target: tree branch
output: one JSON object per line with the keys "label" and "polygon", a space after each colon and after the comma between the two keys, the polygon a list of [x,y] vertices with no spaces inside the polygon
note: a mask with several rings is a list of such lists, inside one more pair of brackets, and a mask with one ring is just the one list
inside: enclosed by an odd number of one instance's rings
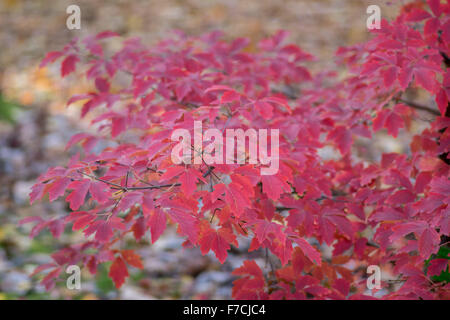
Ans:
{"label": "tree branch", "polygon": [[111,185],[112,190],[113,189],[126,191],[141,190],[145,190],[160,189],[168,187],[180,186],[182,184],[178,183],[159,185],[155,185],[143,187],[125,187],[100,178],[94,176],[77,170],[80,174],[84,175],[93,179],[100,181],[109,185]]}
{"label": "tree branch", "polygon": [[434,115],[439,116],[441,115],[439,111],[429,107],[418,104],[414,102],[412,102],[399,98],[398,101],[403,103],[408,106],[413,108],[416,109],[428,112]]}

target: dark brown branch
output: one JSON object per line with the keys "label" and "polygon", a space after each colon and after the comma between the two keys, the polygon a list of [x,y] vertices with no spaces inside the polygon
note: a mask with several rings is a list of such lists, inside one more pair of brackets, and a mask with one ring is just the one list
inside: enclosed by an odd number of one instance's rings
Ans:
{"label": "dark brown branch", "polygon": [[121,185],[113,183],[109,181],[105,180],[102,179],[89,174],[83,172],[79,170],[76,171],[81,174],[91,178],[102,182],[110,185],[120,189],[125,189]]}
{"label": "dark brown branch", "polygon": [[415,109],[416,109],[428,112],[434,115],[439,116],[441,115],[439,111],[430,107],[421,105],[414,102],[409,101],[399,98],[398,101]]}
{"label": "dark brown branch", "polygon": [[94,176],[77,170],[80,174],[87,176],[91,178],[102,182],[108,184],[112,186],[111,188],[113,189],[126,191],[141,190],[145,190],[160,189],[168,187],[180,186],[182,184],[178,183],[159,185],[155,185],[143,187],[125,187],[100,178]]}
{"label": "dark brown branch", "polygon": [[165,172],[159,171],[156,169],[150,168],[152,167],[147,167],[146,169],[147,171],[151,171],[155,173],[162,174]]}
{"label": "dark brown branch", "polygon": [[158,185],[143,187],[130,187],[126,188],[122,187],[121,189],[130,191],[137,190],[144,190],[149,189],[147,190],[156,189],[160,189],[168,187],[180,186],[182,184],[178,183],[174,183],[172,184]]}
{"label": "dark brown branch", "polygon": [[213,166],[208,166],[208,170],[203,174],[203,178],[205,178],[209,175],[213,173],[211,172],[216,168]]}

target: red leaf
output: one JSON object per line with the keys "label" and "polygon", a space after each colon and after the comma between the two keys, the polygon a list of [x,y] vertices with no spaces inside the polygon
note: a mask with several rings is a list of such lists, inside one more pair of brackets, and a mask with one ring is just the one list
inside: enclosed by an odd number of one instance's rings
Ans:
{"label": "red leaf", "polygon": [[386,87],[388,87],[392,85],[396,79],[397,77],[397,69],[395,66],[391,66],[393,67],[390,67],[386,70],[383,72],[384,76],[384,83]]}
{"label": "red leaf", "polygon": [[68,106],[78,101],[87,99],[92,98],[93,95],[89,93],[90,94],[77,94],[72,96],[68,101],[66,105]]}
{"label": "red leaf", "polygon": [[83,203],[90,186],[90,180],[88,179],[84,179],[80,181],[73,181],[73,182],[69,184],[68,188],[74,190],[67,196],[66,201],[70,203],[70,208],[73,210],[77,210]]}
{"label": "red leaf", "polygon": [[68,55],[63,61],[61,65],[61,76],[64,77],[69,74],[75,71],[76,65],[76,64],[79,60],[79,58],[75,55]]}
{"label": "red leaf", "polygon": [[408,21],[421,21],[430,17],[431,17],[429,13],[421,9],[414,9],[410,11],[412,12],[408,14]]}
{"label": "red leaf", "polygon": [[277,105],[282,106],[289,112],[291,112],[292,111],[286,100],[286,99],[274,96],[269,96],[271,97],[266,97],[263,99],[264,101],[272,103]]}
{"label": "red leaf", "polygon": [[223,104],[228,103],[239,100],[240,98],[240,94],[235,91],[225,91],[221,97],[221,99],[220,103]]}
{"label": "red leaf", "polygon": [[108,92],[110,88],[110,84],[109,83],[105,78],[101,78],[99,77],[95,79],[95,83],[97,90],[104,93],[104,92]]}
{"label": "red leaf", "polygon": [[[214,190],[211,195],[213,201],[219,198],[223,199],[224,198],[227,204],[229,204],[233,212],[238,216],[245,210],[243,209],[250,207],[249,193],[250,191],[249,189],[245,189],[242,185],[236,182],[233,182],[228,185],[226,185],[219,183],[214,186]],[[222,194],[226,193],[223,198]]]}
{"label": "red leaf", "polygon": [[79,212],[71,212],[69,217],[66,219],[69,221],[74,221],[74,222],[72,229],[73,231],[83,229],[88,225],[93,222],[96,218],[96,215],[85,211],[81,211]]}
{"label": "red leaf", "polygon": [[320,266],[322,261],[321,260],[321,255],[319,251],[318,251],[305,240],[302,238],[295,238],[294,240],[303,252],[306,257],[312,262],[315,263]]}
{"label": "red leaf", "polygon": [[435,77],[435,73],[432,71],[428,70],[424,68],[419,68],[421,69],[415,69],[414,72],[415,79],[417,84],[421,86],[430,92],[434,92]]}
{"label": "red leaf", "polygon": [[431,192],[438,194],[440,194],[448,197],[450,194],[450,181],[448,178],[444,177],[437,177],[432,180],[430,184],[431,188]]}
{"label": "red leaf", "polygon": [[44,67],[45,66],[49,63],[51,63],[55,61],[57,59],[63,55],[63,53],[58,51],[50,51],[52,52],[48,52],[45,57],[41,62],[40,64],[40,68]]}
{"label": "red leaf", "polygon": [[280,179],[278,176],[274,175],[264,175],[260,177],[263,185],[263,192],[266,193],[269,198],[273,200],[278,200],[282,194],[286,192],[290,192],[291,188],[287,182]]}
{"label": "red leaf", "polygon": [[120,116],[117,116],[112,118],[111,133],[111,135],[113,138],[117,136],[125,130],[127,126],[127,123],[125,118]]}
{"label": "red leaf", "polygon": [[429,4],[430,8],[435,16],[438,17],[441,15],[441,11],[440,0],[427,0],[428,4]]}
{"label": "red leaf", "polygon": [[33,189],[32,190],[29,195],[30,199],[30,204],[32,204],[37,200],[41,200],[44,195],[44,193],[45,185],[41,183],[36,183],[38,184],[33,185],[31,189]]}
{"label": "red leaf", "polygon": [[130,265],[139,269],[143,269],[144,267],[141,260],[141,257],[132,250],[122,250],[121,253],[122,256],[125,261]]}
{"label": "red leaf", "polygon": [[224,85],[214,85],[205,90],[205,93],[208,93],[214,91],[235,91],[232,88]]}
{"label": "red leaf", "polygon": [[179,230],[181,234],[186,235],[191,243],[197,243],[198,236],[197,229],[198,231],[197,220],[190,213],[174,208],[168,212],[170,218],[174,220],[175,222],[179,224]]}
{"label": "red leaf", "polygon": [[390,133],[393,137],[397,137],[399,129],[403,127],[404,127],[404,123],[403,118],[396,113],[395,112],[391,112],[387,117],[385,121],[385,125],[383,125],[387,128],[389,135]]}
{"label": "red leaf", "polygon": [[215,230],[208,225],[202,229],[204,229],[199,237],[199,241],[200,249],[203,255],[207,254],[210,250],[214,251],[214,252],[219,261],[223,264],[227,257],[227,252],[230,248],[230,244],[238,245],[235,235],[227,228],[222,228]]}
{"label": "red leaf", "polygon": [[437,252],[439,248],[440,239],[439,235],[434,229],[430,228],[426,228],[422,233],[419,240],[419,251],[421,256],[425,259],[427,259],[432,254]]}
{"label": "red leaf", "polygon": [[62,177],[64,178],[60,178],[53,182],[51,186],[48,190],[49,196],[49,201],[53,201],[64,194],[67,187],[71,182],[71,179],[70,179],[66,177]]}
{"label": "red leaf", "polygon": [[200,172],[194,169],[190,168],[180,175],[179,180],[181,184],[181,188],[186,196],[188,196],[192,195],[195,191],[197,186],[196,187],[197,180],[202,180],[204,181]]}
{"label": "red leaf", "polygon": [[391,236],[389,237],[392,242],[401,237],[413,232],[416,233],[422,233],[425,228],[427,228],[427,224],[423,221],[412,221],[414,222],[400,223],[395,226],[391,228],[394,231]]}
{"label": "red leaf", "polygon": [[343,155],[350,151],[353,141],[351,132],[346,128],[342,126],[338,126],[340,127],[337,127],[329,133],[327,139],[335,141],[336,144],[339,150]]}
{"label": "red leaf", "polygon": [[437,104],[442,116],[445,116],[446,111],[448,104],[448,99],[446,93],[444,89],[440,89],[436,96],[435,100]]}
{"label": "red leaf", "polygon": [[247,225],[253,225],[254,227],[254,232],[259,243],[263,243],[266,239],[270,239],[270,236],[276,237],[281,234],[281,225],[280,225],[276,223],[265,220],[259,219],[255,220],[247,223]]}
{"label": "red leaf", "polygon": [[72,136],[69,141],[66,145],[65,150],[69,149],[70,147],[79,142],[91,136],[92,135],[90,135],[86,133],[79,133]]}
{"label": "red leaf", "polygon": [[253,261],[246,260],[241,268],[235,269],[232,273],[233,275],[242,276],[244,277],[233,282],[234,288],[233,286],[232,294],[233,298],[238,299],[264,299],[265,297],[264,289],[265,283],[262,272],[258,265]]}
{"label": "red leaf", "polygon": [[263,276],[262,270],[260,268],[256,263],[255,261],[251,260],[245,260],[242,266],[236,269],[231,273],[234,275],[238,275],[236,276],[243,275],[251,275],[257,278],[262,278]]}
{"label": "red leaf", "polygon": [[448,263],[449,260],[447,259],[435,259],[431,260],[429,265],[428,268],[428,272],[427,272],[429,276],[438,276],[442,273],[441,272],[446,270]]}
{"label": "red leaf", "polygon": [[112,37],[121,36],[117,33],[112,31],[104,31],[102,32],[101,32],[96,35],[96,39],[98,40],[103,39],[110,37]]}
{"label": "red leaf", "polygon": [[333,288],[337,290],[345,297],[349,294],[350,287],[350,283],[344,279],[342,278],[335,280],[333,284]]}
{"label": "red leaf", "polygon": [[254,106],[256,110],[264,119],[268,120],[272,118],[273,116],[273,106],[269,103],[262,101],[258,101],[256,102],[255,102]]}
{"label": "red leaf", "polygon": [[152,243],[155,243],[159,238],[162,234],[166,228],[167,221],[165,212],[164,212],[158,208],[152,212],[152,213],[148,221],[148,225],[150,226]]}
{"label": "red leaf", "polygon": [[139,217],[134,223],[132,228],[134,236],[138,241],[141,240],[144,235],[146,231],[146,226],[144,217]]}
{"label": "red leaf", "polygon": [[96,181],[97,182],[92,181],[90,184],[89,191],[91,194],[93,199],[100,203],[104,203],[108,200],[109,196],[108,187],[104,182]]}
{"label": "red leaf", "polygon": [[113,262],[111,266],[108,274],[111,279],[112,279],[114,283],[116,288],[118,289],[122,286],[125,281],[125,279],[129,276],[128,271],[126,265],[124,261],[121,257],[117,257]]}
{"label": "red leaf", "polygon": [[41,217],[37,216],[30,216],[25,218],[24,218],[19,221],[18,224],[19,225],[21,225],[33,222],[42,222],[44,221]]}
{"label": "red leaf", "polygon": [[322,221],[321,226],[322,230],[325,237],[330,237],[334,233],[334,229],[330,229],[330,223],[335,226],[338,230],[342,232],[342,234],[347,235],[352,240],[354,232],[351,222],[341,213],[337,211],[331,211],[327,210],[322,216]]}
{"label": "red leaf", "polygon": [[405,190],[399,190],[387,198],[386,202],[390,204],[396,204],[394,205],[409,203],[414,201],[415,199],[415,195],[411,191]]}
{"label": "red leaf", "polygon": [[41,284],[45,286],[46,290],[50,290],[55,286],[55,282],[61,273],[63,269],[60,267],[58,267],[49,272],[43,279],[41,282]]}
{"label": "red leaf", "polygon": [[58,266],[54,263],[46,263],[48,264],[43,264],[35,268],[33,272],[30,275],[30,277],[32,277],[41,272],[50,268],[56,267]]}
{"label": "red leaf", "polygon": [[106,220],[98,220],[91,224],[84,232],[88,236],[95,232],[95,238],[96,240],[104,243],[109,241],[113,234],[114,229],[123,230],[125,229],[125,225],[121,221],[123,219],[116,217],[111,217]]}
{"label": "red leaf", "polygon": [[174,167],[169,167],[164,174],[161,175],[160,180],[161,181],[167,181],[171,179],[176,176],[180,175],[181,173],[185,171],[185,168],[182,166],[172,166]]}

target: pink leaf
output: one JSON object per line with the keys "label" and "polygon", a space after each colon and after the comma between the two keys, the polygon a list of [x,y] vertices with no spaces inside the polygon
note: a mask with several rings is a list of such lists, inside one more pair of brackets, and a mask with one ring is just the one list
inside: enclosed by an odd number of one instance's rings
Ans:
{"label": "pink leaf", "polygon": [[61,65],[61,76],[64,77],[69,74],[75,71],[76,65],[76,64],[79,60],[79,58],[75,55],[68,55],[63,61]]}
{"label": "pink leaf", "polygon": [[83,203],[90,186],[90,180],[88,179],[84,179],[81,181],[73,181],[68,187],[69,189],[73,189],[73,191],[67,196],[66,201],[70,203],[70,208],[73,210],[77,210]]}

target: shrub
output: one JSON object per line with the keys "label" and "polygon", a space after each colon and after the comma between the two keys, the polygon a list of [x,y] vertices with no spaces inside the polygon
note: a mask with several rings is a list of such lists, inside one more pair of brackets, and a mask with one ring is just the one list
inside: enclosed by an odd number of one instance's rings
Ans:
{"label": "shrub", "polygon": [[[150,235],[152,244],[159,239],[169,222],[176,224],[186,247],[199,247],[203,255],[212,250],[222,264],[231,245],[238,246],[238,238],[251,239],[249,251],[265,248],[279,259],[278,268],[266,271],[250,259],[232,273],[239,277],[234,283],[233,297],[237,299],[358,299],[367,298],[366,267],[376,265],[396,276],[397,286],[384,282],[385,298],[449,299],[448,258],[440,249],[448,247],[450,228],[450,186],[449,175],[450,123],[448,101],[450,97],[449,47],[450,41],[450,5],[431,0],[426,5],[419,0],[404,6],[394,22],[382,21],[381,26],[366,43],[339,49],[336,58],[340,68],[345,68],[345,78],[340,76],[339,68],[312,73],[305,66],[313,57],[293,44],[285,44],[286,32],[282,31],[260,42],[257,50],[247,51],[248,40],[239,38],[227,43],[219,31],[192,38],[179,33],[149,48],[136,39],[125,40],[121,49],[107,57],[103,51],[104,40],[117,34],[107,31],[79,42],[74,40],[62,50],[48,53],[41,66],[61,60],[61,77],[76,71],[95,83],[95,91],[73,96],[67,104],[84,101],[80,117],[90,117],[97,134],[78,133],[69,141],[68,146],[82,145],[82,154],[72,158],[66,167],[51,168],[39,178],[30,195],[32,202],[47,196],[50,202],[64,196],[72,211],[70,215],[46,221],[39,217],[28,217],[21,223],[34,222],[33,237],[46,227],[57,238],[67,223],[74,230],[83,230],[87,240],[62,249],[52,255],[54,263],[38,267],[35,272],[48,271],[42,283],[50,290],[66,265],[77,264],[87,266],[94,275],[99,264],[112,261],[109,274],[118,288],[125,282],[129,267],[143,268],[140,258],[133,250],[121,248],[121,239],[130,234],[138,241]],[[186,129],[193,135],[194,121],[200,121],[204,129],[215,128],[223,131],[230,128],[279,129],[279,171],[272,175],[261,175],[262,163],[244,164],[173,163],[171,153],[177,142],[170,137],[174,129]],[[413,136],[408,153],[386,153],[372,161],[356,156],[356,139],[373,137],[375,132],[386,128],[389,135],[397,137],[399,130],[409,130],[418,112],[424,112],[433,118],[424,130]],[[404,96],[417,87],[435,100],[436,105],[424,106]],[[318,151],[329,146],[335,150],[332,159],[323,158]],[[110,145],[99,152],[91,151],[102,139]],[[332,248],[331,257],[320,250],[325,244]],[[200,158],[205,155],[192,147]]]}

